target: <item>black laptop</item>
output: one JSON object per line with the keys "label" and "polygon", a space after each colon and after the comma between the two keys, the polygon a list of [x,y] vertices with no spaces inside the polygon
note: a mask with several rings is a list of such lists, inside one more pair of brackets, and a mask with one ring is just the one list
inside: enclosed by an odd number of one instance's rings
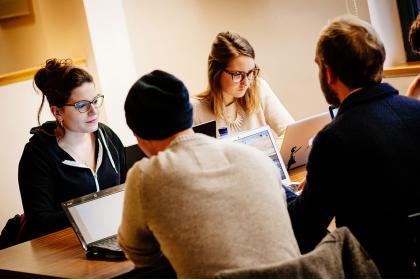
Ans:
{"label": "black laptop", "polygon": [[192,127],[195,133],[200,133],[216,138],[216,121],[214,120],[208,122],[202,123]]}
{"label": "black laptop", "polygon": [[82,246],[86,252],[86,257],[91,258],[120,259],[124,259],[124,254],[122,250],[118,245],[117,239],[118,229],[121,222],[124,197],[124,184],[109,188],[67,201],[61,204]]}

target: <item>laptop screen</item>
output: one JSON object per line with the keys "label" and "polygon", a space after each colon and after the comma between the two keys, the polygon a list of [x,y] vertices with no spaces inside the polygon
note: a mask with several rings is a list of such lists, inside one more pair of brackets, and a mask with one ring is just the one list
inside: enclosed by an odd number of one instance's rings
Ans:
{"label": "laptop screen", "polygon": [[119,226],[121,222],[124,197],[124,191],[122,188],[120,191],[108,194],[104,196],[95,196],[95,193],[91,194],[92,200],[86,200],[79,203],[72,203],[72,206],[67,205],[67,210],[71,217],[73,226],[77,228],[77,231],[87,245],[91,243],[117,234]]}
{"label": "laptop screen", "polygon": [[269,127],[266,126],[259,129],[253,130],[243,133],[242,133],[237,136],[233,138],[233,141],[249,145],[254,147],[263,152],[272,159],[280,171],[282,181],[286,180],[290,180],[286,174],[284,170],[285,170],[284,164],[280,158],[278,150],[276,145],[278,145],[272,141],[275,141],[270,131]]}

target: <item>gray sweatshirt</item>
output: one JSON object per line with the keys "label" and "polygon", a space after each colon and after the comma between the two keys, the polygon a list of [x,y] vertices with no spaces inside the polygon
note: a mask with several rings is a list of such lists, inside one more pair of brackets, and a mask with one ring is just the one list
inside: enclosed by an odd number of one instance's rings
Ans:
{"label": "gray sweatshirt", "polygon": [[294,235],[286,206],[285,193],[281,186],[279,171],[268,157],[254,148],[241,144],[224,142],[199,134],[191,136],[179,136],[162,152],[148,159],[143,159],[132,167],[127,176],[123,218],[119,231],[119,241],[128,258],[138,266],[153,265],[163,253],[175,269],[178,277],[187,278],[211,278],[219,271],[230,268],[250,267],[293,259],[299,256],[300,252]]}

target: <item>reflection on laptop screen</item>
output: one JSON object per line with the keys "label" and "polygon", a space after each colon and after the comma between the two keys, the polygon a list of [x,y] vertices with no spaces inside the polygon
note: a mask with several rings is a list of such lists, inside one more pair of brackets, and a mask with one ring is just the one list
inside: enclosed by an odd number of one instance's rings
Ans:
{"label": "reflection on laptop screen", "polygon": [[124,191],[120,191],[100,198],[77,205],[68,208],[78,228],[86,243],[88,244],[117,234],[118,228],[121,222],[124,196]]}
{"label": "reflection on laptop screen", "polygon": [[254,134],[235,140],[235,142],[238,142],[253,146],[254,147],[260,150],[270,157],[280,170],[281,174],[281,178],[282,180],[286,179],[285,173],[284,172],[279,158],[276,152],[274,144],[271,139],[268,130],[262,130],[264,131],[257,132]]}

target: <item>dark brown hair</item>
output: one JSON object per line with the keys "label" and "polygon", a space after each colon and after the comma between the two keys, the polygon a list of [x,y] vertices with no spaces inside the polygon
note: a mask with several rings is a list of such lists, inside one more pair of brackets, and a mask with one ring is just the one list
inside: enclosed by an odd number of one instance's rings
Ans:
{"label": "dark brown hair", "polygon": [[37,71],[34,77],[34,83],[38,89],[43,93],[42,101],[38,111],[38,123],[40,126],[40,116],[46,97],[50,106],[62,107],[68,100],[71,95],[71,91],[86,82],[93,82],[92,76],[86,71],[80,68],[74,67],[71,59],[61,59],[54,58],[52,59],[48,59],[44,67]]}
{"label": "dark brown hair", "polygon": [[[255,54],[254,50],[250,44],[246,39],[235,33],[229,32],[221,32],[216,37],[212,45],[208,60],[208,89],[197,97],[207,99],[212,110],[217,118],[224,119],[223,100],[223,95],[220,80],[223,71],[234,58],[241,56],[246,56],[255,59]],[[253,112],[259,107],[259,96],[257,84],[259,79],[255,78],[254,82],[249,87],[246,94],[241,98],[237,102],[244,112],[249,113]]]}
{"label": "dark brown hair", "polygon": [[385,58],[385,50],[383,44],[375,31],[370,24],[354,16],[342,16],[332,21],[321,33],[317,46],[316,55],[321,63],[329,66],[334,74],[347,86],[354,89],[381,82],[383,75],[383,65]]}
{"label": "dark brown hair", "polygon": [[420,53],[420,12],[417,16],[417,17],[412,24],[410,28],[409,35],[409,40],[412,50],[417,53]]}

